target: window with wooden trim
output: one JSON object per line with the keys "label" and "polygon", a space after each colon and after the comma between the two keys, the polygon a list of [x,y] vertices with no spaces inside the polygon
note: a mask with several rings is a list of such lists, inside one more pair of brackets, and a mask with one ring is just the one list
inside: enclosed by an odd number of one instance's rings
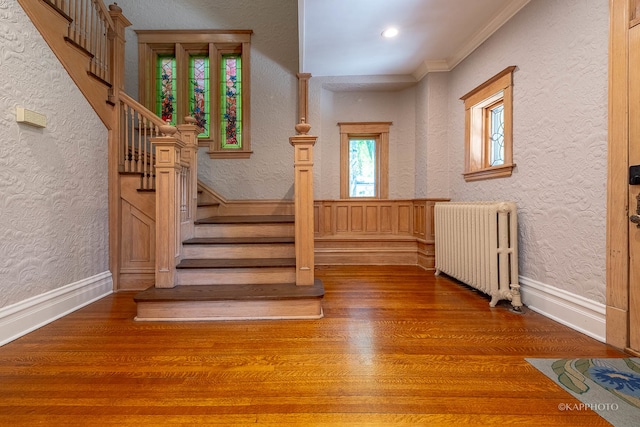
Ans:
{"label": "window with wooden trim", "polygon": [[211,158],[247,158],[251,156],[250,125],[250,68],[250,44],[252,30],[138,30],[139,74],[139,92],[140,102],[164,120],[176,124],[184,123],[184,116],[193,116],[204,131],[198,136],[199,146],[208,147]]}
{"label": "window with wooden trim", "polygon": [[340,195],[341,199],[356,198],[373,198],[384,199],[388,198],[388,174],[389,128],[392,122],[351,122],[349,123],[339,123],[341,140],[341,148]]}
{"label": "window with wooden trim", "polygon": [[462,97],[465,107],[465,167],[463,175],[466,181],[473,181],[511,176],[514,167],[513,160],[512,128],[513,124],[512,103],[513,72],[516,67],[512,66],[507,68]]}

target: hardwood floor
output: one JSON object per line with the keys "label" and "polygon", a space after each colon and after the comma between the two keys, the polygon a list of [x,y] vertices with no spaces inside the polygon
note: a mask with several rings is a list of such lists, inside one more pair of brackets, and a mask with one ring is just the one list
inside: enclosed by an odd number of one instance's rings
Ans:
{"label": "hardwood floor", "polygon": [[592,411],[559,412],[559,403],[579,403],[527,363],[524,357],[621,357],[625,354],[526,309],[523,314],[512,313],[506,301],[491,310],[487,296],[416,267],[350,267],[319,267],[316,275],[325,285],[324,319],[309,321],[258,321],[162,323],[132,321],[136,311],[132,292],[112,295],[0,348],[0,425],[170,426],[230,425],[371,426],[485,426],[500,425],[547,426],[603,426],[610,425]]}

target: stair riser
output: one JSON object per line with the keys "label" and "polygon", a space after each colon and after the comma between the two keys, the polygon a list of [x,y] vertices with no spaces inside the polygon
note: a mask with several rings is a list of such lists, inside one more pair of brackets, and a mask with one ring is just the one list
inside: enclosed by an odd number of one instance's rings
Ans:
{"label": "stair riser", "polygon": [[264,284],[295,283],[296,279],[295,271],[295,267],[274,267],[270,268],[235,268],[203,269],[177,269],[177,285],[208,285],[225,284],[229,285],[238,284]]}
{"label": "stair riser", "polygon": [[254,245],[183,245],[183,258],[206,259],[214,259],[219,258],[223,259],[238,258],[295,258],[295,246],[292,244],[258,244]]}
{"label": "stair riser", "polygon": [[294,224],[202,224],[195,227],[195,237],[282,237],[289,237],[294,236]]}
{"label": "stair riser", "polygon": [[217,215],[219,210],[219,206],[200,206],[197,208],[196,215],[197,219],[209,218],[210,217]]}
{"label": "stair riser", "polygon": [[324,317],[320,298],[311,299],[262,301],[217,301],[195,302],[164,302],[138,303],[136,320],[143,321],[157,321],[216,320],[299,319],[318,319]]}

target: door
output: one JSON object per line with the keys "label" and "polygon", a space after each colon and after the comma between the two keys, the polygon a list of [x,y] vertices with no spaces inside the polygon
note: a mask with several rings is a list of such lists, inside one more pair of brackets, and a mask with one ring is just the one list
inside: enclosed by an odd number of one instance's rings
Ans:
{"label": "door", "polygon": [[640,165],[640,0],[610,0],[609,99],[608,156],[607,223],[607,293],[606,326],[607,343],[619,348],[623,348],[633,355],[640,356],[640,235],[638,205],[639,185],[632,179],[635,173],[631,173],[630,166]]}
{"label": "door", "polygon": [[629,228],[629,348],[634,352],[640,352],[640,9],[640,0],[632,0],[630,7],[629,50],[629,76],[628,80],[629,84],[629,137],[628,141],[629,159],[629,178],[628,193],[629,213],[630,219]]}

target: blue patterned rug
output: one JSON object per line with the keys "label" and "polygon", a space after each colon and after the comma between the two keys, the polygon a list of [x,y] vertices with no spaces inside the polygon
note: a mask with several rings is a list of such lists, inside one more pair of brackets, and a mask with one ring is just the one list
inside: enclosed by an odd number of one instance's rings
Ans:
{"label": "blue patterned rug", "polygon": [[558,402],[558,411],[570,411],[593,410],[614,426],[627,427],[640,425],[640,358],[556,359],[550,359],[526,358],[528,362],[566,390],[582,403],[574,404],[567,402]]}

